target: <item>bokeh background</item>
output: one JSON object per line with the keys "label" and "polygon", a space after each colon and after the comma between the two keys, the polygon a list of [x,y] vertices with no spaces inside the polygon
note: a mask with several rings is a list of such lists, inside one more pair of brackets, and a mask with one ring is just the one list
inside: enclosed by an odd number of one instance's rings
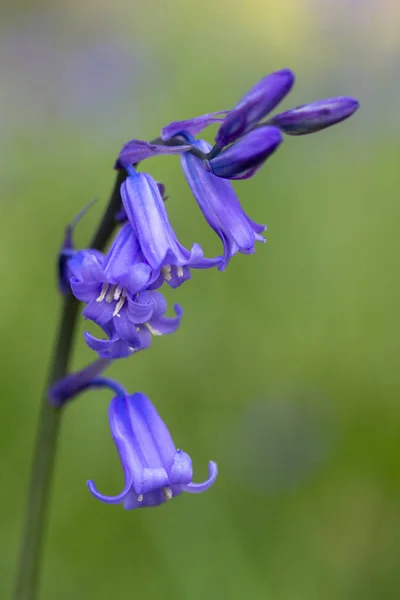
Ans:
{"label": "bokeh background", "polygon": [[[9,598],[19,542],[39,404],[60,305],[54,279],[55,259],[65,225],[92,197],[100,200],[78,227],[78,243],[84,246],[113,186],[113,162],[122,144],[132,137],[152,138],[169,121],[230,107],[264,74],[283,67],[295,69],[298,82],[283,108],[331,95],[358,96],[362,108],[351,120],[313,136],[288,139],[255,179],[235,185],[245,208],[256,221],[268,223],[268,241],[253,256],[237,256],[225,273],[199,272],[183,288],[167,294],[170,302],[180,301],[186,311],[181,328],[174,336],[155,339],[150,350],[114,365],[110,373],[131,389],[148,393],[169,426],[177,445],[191,454],[198,482],[206,477],[208,459],[218,462],[220,474],[212,490],[200,496],[185,495],[160,508],[129,512],[93,500],[84,483],[92,477],[102,493],[117,493],[123,477],[107,424],[108,393],[88,393],[68,408],[63,422],[44,557],[41,600],[132,598],[320,600],[398,599],[400,586],[400,533],[399,266],[399,156],[400,6],[390,0],[251,0],[235,3],[225,0],[150,0],[146,2],[71,0],[67,2],[2,2],[0,25],[0,269],[1,275],[0,598]],[[205,224],[185,183],[176,157],[150,161],[145,167],[167,186],[169,215],[183,243],[200,241],[208,255],[219,251],[219,242]],[[93,358],[82,340],[82,320],[73,363],[76,369]]]}

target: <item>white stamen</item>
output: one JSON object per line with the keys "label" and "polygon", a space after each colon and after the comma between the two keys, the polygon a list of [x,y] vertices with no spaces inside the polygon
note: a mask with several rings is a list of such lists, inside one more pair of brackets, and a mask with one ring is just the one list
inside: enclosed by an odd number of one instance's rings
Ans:
{"label": "white stamen", "polygon": [[161,270],[165,280],[168,281],[170,281],[172,277],[171,274],[171,265],[165,265]]}
{"label": "white stamen", "polygon": [[115,290],[113,296],[114,300],[119,300],[122,292],[123,290],[122,286],[119,283]]}
{"label": "white stamen", "polygon": [[103,301],[105,297],[109,287],[109,284],[107,283],[103,283],[102,285],[101,292],[96,301],[99,302]]}
{"label": "white stamen", "polygon": [[105,299],[107,303],[111,303],[113,301],[114,297],[114,293],[117,287],[116,285],[111,285],[106,295]]}
{"label": "white stamen", "polygon": [[122,296],[116,305],[115,309],[113,313],[113,317],[117,316],[120,317],[119,312],[124,305],[126,300],[126,296]]}
{"label": "white stamen", "polygon": [[141,495],[138,495],[138,502],[142,502],[143,500],[143,494],[139,494]]}
{"label": "white stamen", "polygon": [[162,490],[165,500],[168,501],[172,499],[173,498],[173,494],[171,488],[169,487],[163,487]]}
{"label": "white stamen", "polygon": [[182,266],[177,266],[177,275],[179,278],[183,277],[184,271]]}
{"label": "white stamen", "polygon": [[153,336],[161,336],[162,334],[162,333],[155,329],[147,322],[144,324],[149,331]]}

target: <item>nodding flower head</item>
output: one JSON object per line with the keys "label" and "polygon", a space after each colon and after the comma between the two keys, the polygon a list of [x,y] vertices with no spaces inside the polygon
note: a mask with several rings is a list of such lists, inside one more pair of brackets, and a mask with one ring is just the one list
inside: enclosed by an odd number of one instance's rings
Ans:
{"label": "nodding flower head", "polygon": [[213,462],[209,462],[209,477],[205,482],[198,484],[192,482],[192,462],[190,456],[182,450],[177,450],[166,425],[147,396],[141,393],[130,395],[124,393],[116,396],[111,402],[109,409],[109,420],[112,436],[120,457],[124,473],[125,483],[123,491],[115,496],[109,496],[99,493],[93,481],[88,481],[88,487],[94,497],[106,503],[115,504],[123,503],[126,509],[156,506],[170,500],[184,492],[199,493],[208,489],[215,481],[217,474],[217,465]]}
{"label": "nodding flower head", "polygon": [[152,335],[161,335],[174,332],[179,326],[182,310],[179,305],[175,305],[176,316],[172,318],[164,317],[167,307],[165,297],[153,289],[160,286],[160,271],[155,271],[143,261],[137,241],[128,222],[120,231],[106,256],[98,252],[82,251],[69,261],[70,285],[76,298],[86,303],[83,313],[84,317],[93,321],[105,331],[109,339],[97,339],[89,333],[84,334],[87,344],[103,358],[113,358],[129,356],[132,352],[149,347]]}
{"label": "nodding flower head", "polygon": [[[190,188],[206,220],[222,240],[224,249],[224,255],[219,264],[219,270],[225,269],[231,257],[239,251],[245,254],[253,253],[255,249],[255,241],[265,242],[265,239],[260,234],[265,230],[265,226],[257,224],[248,217],[243,210],[231,182],[216,176],[205,168],[202,160],[196,156],[187,153],[180,156],[183,171]],[[200,140],[195,143],[203,152],[208,152],[211,147],[207,142]]]}
{"label": "nodding flower head", "polygon": [[121,197],[128,219],[136,233],[139,246],[145,260],[152,269],[163,269],[168,282],[176,268],[183,274],[186,267],[199,268],[211,268],[219,263],[220,257],[209,259],[205,258],[202,249],[198,244],[194,244],[190,251],[180,244],[170,223],[164,202],[159,188],[153,178],[146,173],[139,173],[133,168],[128,168],[128,176],[121,188]]}

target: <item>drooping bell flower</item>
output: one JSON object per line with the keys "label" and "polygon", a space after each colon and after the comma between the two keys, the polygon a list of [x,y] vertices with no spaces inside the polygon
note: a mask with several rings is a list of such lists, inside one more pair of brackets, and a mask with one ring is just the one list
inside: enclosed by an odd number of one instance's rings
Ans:
{"label": "drooping bell flower", "polygon": [[173,278],[184,280],[190,277],[189,268],[201,269],[213,267],[220,263],[221,257],[211,259],[205,258],[201,247],[197,244],[193,245],[191,251],[187,250],[178,240],[174,231],[169,221],[167,211],[158,186],[150,174],[137,172],[133,167],[127,167],[128,176],[121,186],[121,198],[129,221],[136,234],[140,250],[144,257],[146,263],[154,270],[160,270],[169,284]]}
{"label": "drooping bell flower", "polygon": [[186,453],[176,448],[167,427],[148,397],[141,393],[130,395],[119,386],[108,380],[102,380],[107,385],[118,392],[117,396],[111,401],[109,409],[109,420],[112,436],[121,460],[124,473],[125,483],[123,491],[115,496],[102,495],[97,489],[93,481],[87,482],[89,490],[95,498],[109,504],[123,504],[125,509],[131,509],[156,506],[170,500],[184,492],[199,493],[207,490],[215,481],[217,474],[217,466],[213,461],[209,461],[209,477],[205,482],[198,484],[192,482],[193,473],[191,457]]}
{"label": "drooping bell flower", "polygon": [[[184,174],[194,196],[206,220],[222,241],[224,249],[224,255],[219,265],[219,270],[224,270],[232,256],[238,251],[245,254],[249,254],[255,252],[255,241],[266,242],[260,234],[265,230],[265,225],[260,225],[251,220],[244,212],[230,181],[218,177],[206,169],[201,159],[189,153],[185,153],[180,156],[181,163]],[[193,143],[204,152],[208,152],[211,147],[207,142],[199,140]]]}
{"label": "drooping bell flower", "polygon": [[121,358],[150,345],[152,335],[162,335],[173,332],[179,327],[182,311],[180,305],[175,305],[176,317],[168,318],[164,316],[168,306],[163,295],[150,288],[160,286],[160,272],[153,269],[143,261],[138,242],[131,227],[128,223],[123,226],[106,256],[99,252],[83,251],[69,261],[70,285],[75,297],[86,304],[82,314],[86,318],[91,320],[101,327],[109,339],[97,339],[89,333],[84,334],[87,344],[103,358]]}

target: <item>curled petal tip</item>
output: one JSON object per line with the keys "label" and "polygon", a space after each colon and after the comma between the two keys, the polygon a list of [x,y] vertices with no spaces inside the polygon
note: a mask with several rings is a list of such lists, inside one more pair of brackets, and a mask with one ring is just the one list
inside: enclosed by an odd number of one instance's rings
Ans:
{"label": "curled petal tip", "polygon": [[115,496],[109,496],[101,494],[98,491],[93,480],[87,480],[87,486],[91,494],[97,499],[105,503],[112,504],[118,504],[123,502],[129,491],[132,485],[131,481],[127,482],[123,491],[119,494]]}
{"label": "curled petal tip", "polygon": [[218,470],[217,465],[214,461],[209,461],[208,467],[209,471],[209,476],[207,480],[201,483],[193,483],[188,484],[183,487],[184,491],[191,493],[200,493],[204,491],[208,490],[215,481],[218,474]]}

